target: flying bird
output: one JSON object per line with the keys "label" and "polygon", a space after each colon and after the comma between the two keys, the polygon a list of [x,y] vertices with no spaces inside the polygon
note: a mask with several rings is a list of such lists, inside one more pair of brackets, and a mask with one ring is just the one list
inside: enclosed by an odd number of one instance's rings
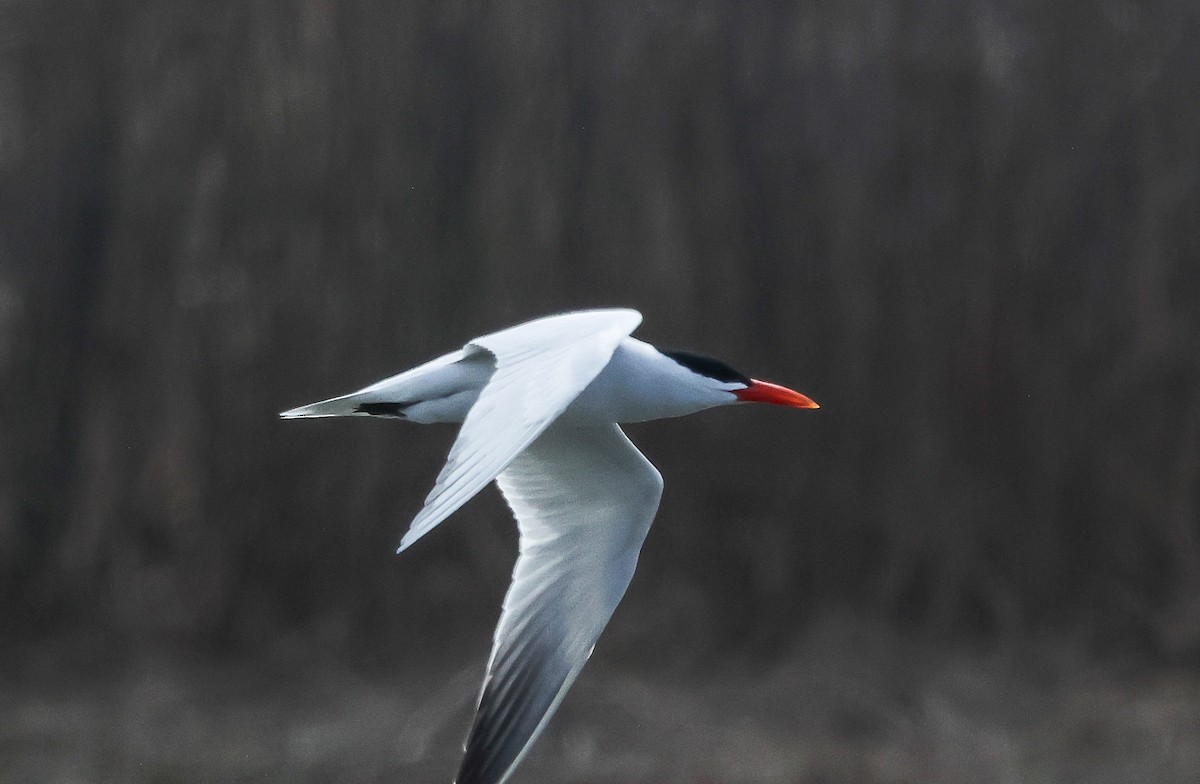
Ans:
{"label": "flying bird", "polygon": [[427,423],[463,423],[431,492],[396,550],[404,551],[495,479],[519,528],[519,553],[496,632],[479,701],[456,784],[504,784],[538,737],[583,666],[630,582],[643,541],[657,510],[663,486],[661,475],[625,436],[618,424],[680,416],[723,405],[755,401],[812,410],[818,404],[794,390],[745,376],[720,361],[690,353],[662,350],[630,336],[643,317],[631,309],[602,309],[548,316],[471,340],[463,348],[353,393],[282,412],[281,418],[367,416]]}

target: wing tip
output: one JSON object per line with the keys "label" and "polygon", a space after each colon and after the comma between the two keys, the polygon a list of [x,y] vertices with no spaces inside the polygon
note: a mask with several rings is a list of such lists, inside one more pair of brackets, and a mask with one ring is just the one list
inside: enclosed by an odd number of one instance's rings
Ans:
{"label": "wing tip", "polygon": [[396,551],[397,555],[401,554],[432,529],[436,523],[432,525],[420,519],[422,515],[418,515],[409,528],[402,537]]}

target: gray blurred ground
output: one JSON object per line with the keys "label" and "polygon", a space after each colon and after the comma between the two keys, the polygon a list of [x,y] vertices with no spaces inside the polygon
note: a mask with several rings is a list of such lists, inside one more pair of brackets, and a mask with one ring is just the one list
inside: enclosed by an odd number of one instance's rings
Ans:
{"label": "gray blurred ground", "polygon": [[[619,664],[601,649],[521,771],[520,782],[778,782],[913,783],[1002,782],[1195,782],[1200,775],[1200,679],[1193,670],[1172,667],[1152,671],[1090,661],[1069,641],[1057,640],[1002,652],[944,648],[901,637],[875,624],[841,618],[820,621],[787,653],[764,662],[735,657],[678,666],[678,651]],[[214,661],[176,650],[143,651],[100,679],[83,676],[78,662],[33,657],[19,688],[6,675],[0,718],[0,763],[9,781],[70,782],[337,782],[448,781],[455,768],[481,674],[482,658],[454,650],[415,666],[356,666],[317,655],[293,643],[252,658]]]}
{"label": "gray blurred ground", "polygon": [[514,551],[513,523],[490,490],[399,559],[392,550],[440,466],[453,431],[369,422],[278,422],[277,411],[358,387],[521,319],[578,306],[626,305],[645,311],[644,339],[709,354],[813,396],[817,413],[742,409],[630,428],[668,484],[627,603],[520,781],[1197,781],[1200,656],[1200,54],[1195,3],[953,1],[486,3],[371,0],[9,0],[0,4],[0,555],[0,774],[12,781],[441,780],[449,777]]}

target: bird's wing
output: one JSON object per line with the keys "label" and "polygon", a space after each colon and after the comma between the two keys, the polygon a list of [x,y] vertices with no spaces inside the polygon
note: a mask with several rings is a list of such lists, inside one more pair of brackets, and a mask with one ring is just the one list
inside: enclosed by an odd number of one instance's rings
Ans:
{"label": "bird's wing", "polygon": [[456,784],[500,784],[506,780],[545,725],[584,664],[631,579],[642,544],[658,506],[662,488],[662,477],[615,424],[578,428],[552,426],[501,473],[497,481],[519,524],[520,552],[503,608],[474,722]]}
{"label": "bird's wing", "polygon": [[486,351],[495,358],[495,370],[465,420],[433,488],[397,549],[401,552],[477,494],[557,418],[609,362],[618,344],[636,328],[642,317],[636,310],[612,309],[572,313],[540,319],[472,340],[464,349],[467,353]]}

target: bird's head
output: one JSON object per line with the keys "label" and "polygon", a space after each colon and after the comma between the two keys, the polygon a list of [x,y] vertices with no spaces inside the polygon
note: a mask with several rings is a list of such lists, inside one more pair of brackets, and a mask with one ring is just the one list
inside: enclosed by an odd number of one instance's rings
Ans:
{"label": "bird's head", "polygon": [[820,406],[807,396],[786,387],[748,377],[719,360],[686,352],[665,350],[661,353],[714,386],[733,396],[726,403],[754,402],[775,404],[804,409],[816,409]]}

